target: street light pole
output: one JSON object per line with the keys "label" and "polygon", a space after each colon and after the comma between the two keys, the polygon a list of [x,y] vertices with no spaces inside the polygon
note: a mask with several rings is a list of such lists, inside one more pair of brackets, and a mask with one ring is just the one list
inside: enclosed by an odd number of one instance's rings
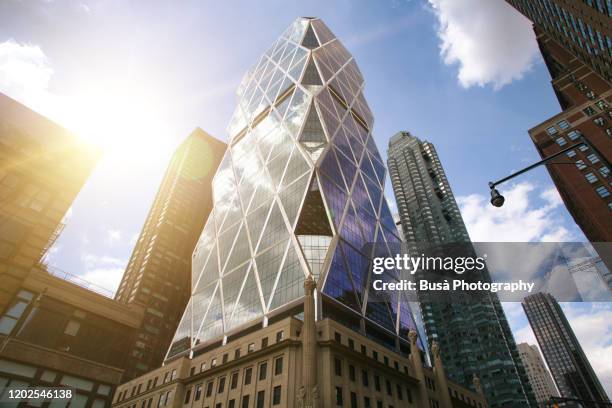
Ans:
{"label": "street light pole", "polygon": [[493,206],[500,207],[504,204],[505,200],[504,198],[495,187],[500,184],[540,166],[545,164],[575,148],[585,145],[593,150],[603,163],[609,168],[611,167],[609,161],[601,154],[599,150],[595,147],[582,135],[581,135],[578,143],[568,147],[524,168],[509,175],[497,181],[488,183],[491,193],[491,203]]}

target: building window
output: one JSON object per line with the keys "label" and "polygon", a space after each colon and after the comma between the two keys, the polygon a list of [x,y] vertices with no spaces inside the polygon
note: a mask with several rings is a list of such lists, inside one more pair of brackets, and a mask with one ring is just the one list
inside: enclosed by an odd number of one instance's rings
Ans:
{"label": "building window", "polygon": [[356,377],[355,371],[355,367],[353,365],[349,365],[349,377],[350,381],[355,381]]}
{"label": "building window", "polygon": [[238,381],[238,372],[233,372],[231,376],[230,389],[234,389],[237,387]]}
{"label": "building window", "polygon": [[267,375],[267,362],[266,362],[259,364],[259,373],[258,377],[259,381],[262,381],[266,379]]}
{"label": "building window", "polygon": [[[185,395],[184,404],[185,404],[189,403],[191,395],[191,388],[188,388]],[[144,401],[143,402],[144,404]]]}
{"label": "building window", "polygon": [[556,143],[560,146],[563,146],[567,144],[567,142],[564,137],[559,137],[555,139]]}
{"label": "building window", "polygon": [[206,370],[206,364],[205,362],[201,364],[200,368],[200,372],[202,372]]}
{"label": "building window", "polygon": [[357,397],[356,393],[352,392],[351,391],[350,396],[351,401],[350,404],[351,404],[350,407],[353,408],[358,408],[357,399]]}
{"label": "building window", "polygon": [[381,389],[380,378],[378,375],[375,375],[374,378],[375,390],[379,392],[380,392]]}
{"label": "building window", "polygon": [[599,117],[593,120],[594,123],[599,126],[604,126],[606,122],[605,118]]}
{"label": "building window", "polygon": [[570,127],[569,123],[565,120],[563,120],[557,123],[557,124],[561,130],[565,130],[569,128]]}
{"label": "building window", "polygon": [[229,400],[228,404],[228,408],[235,408],[235,399],[230,399],[232,400]]}
{"label": "building window", "polygon": [[579,170],[583,170],[583,169],[587,168],[587,166],[584,162],[583,160],[577,160],[575,164],[576,166]]}
{"label": "building window", "polygon": [[583,144],[584,145],[580,145],[578,148],[579,150],[583,152],[589,149],[589,147],[587,145]]}
{"label": "building window", "polygon": [[598,181],[597,177],[591,172],[590,172],[586,174],[585,173],[585,178],[586,178],[588,182],[592,184]]}
{"label": "building window", "polygon": [[398,400],[403,400],[403,394],[401,386],[398,384],[396,387],[396,391]]}
{"label": "building window", "polygon": [[373,351],[372,354],[373,359],[377,361],[378,361],[378,353],[377,351]]}
{"label": "building window", "polygon": [[245,369],[244,374],[244,385],[249,385],[251,384],[252,372],[252,367],[249,367]]}
{"label": "building window", "polygon": [[342,375],[342,369],[341,360],[337,358],[335,358],[334,363],[335,375],[340,376]]}
{"label": "building window", "polygon": [[583,111],[586,115],[591,116],[597,113],[596,112],[592,107],[588,107],[584,109],[583,110]]}
{"label": "building window", "polygon": [[335,387],[336,395],[336,406],[343,406],[343,395],[342,388],[340,387]]}
{"label": "building window", "polygon": [[566,153],[566,155],[571,158],[572,158],[576,156],[576,152],[573,150],[571,150]]}
{"label": "building window", "polygon": [[596,188],[596,191],[600,197],[605,198],[609,196],[610,196],[610,192],[608,190],[605,186],[600,186]]}
{"label": "building window", "polygon": [[254,351],[255,344],[253,343],[251,343],[249,344],[247,349],[248,353],[250,353]]}
{"label": "building window", "polygon": [[599,162],[600,161],[598,157],[595,153],[592,153],[588,155],[587,158],[590,162],[594,164]]}
{"label": "building window", "polygon": [[602,177],[607,178],[609,175],[610,171],[608,167],[604,166],[602,166],[599,170],[599,171],[602,176]]}
{"label": "building window", "polygon": [[368,387],[369,385],[369,380],[367,370],[363,369],[365,370],[362,370],[362,383],[364,387]]}
{"label": "building window", "polygon": [[268,346],[268,337],[266,337],[261,340],[261,347],[262,349]]}
{"label": "building window", "polygon": [[220,394],[224,392],[226,377],[221,377],[218,382],[218,394]]}
{"label": "building window", "polygon": [[264,390],[260,390],[262,391],[258,391],[257,396],[256,404],[256,408],[264,408],[265,392]]}
{"label": "building window", "polygon": [[369,397],[364,397],[364,407],[367,408],[371,408],[371,404],[370,399]]}
{"label": "building window", "polygon": [[284,338],[284,331],[280,330],[282,331],[277,332],[276,335],[276,341],[277,343],[282,341]]}
{"label": "building window", "polygon": [[557,129],[553,126],[552,126],[548,128],[547,127],[546,131],[549,135],[553,135],[557,133]]}
{"label": "building window", "polygon": [[212,395],[213,387],[213,383],[212,381],[208,383],[207,382],[206,397],[210,397]]}
{"label": "building window", "polygon": [[598,108],[603,111],[607,109],[608,108],[608,104],[604,101],[602,100],[600,100],[595,103]]}
{"label": "building window", "polygon": [[337,343],[341,343],[341,334],[337,332],[335,332],[334,335],[335,340]]}
{"label": "building window", "polygon": [[222,359],[222,363],[226,363],[228,362],[228,358],[229,358],[227,353],[225,353],[224,355],[223,353]]}
{"label": "building window", "polygon": [[348,341],[349,348],[350,348],[354,350],[355,348],[354,340],[349,338]]}
{"label": "building window", "polygon": [[273,389],[273,398],[272,405],[279,405],[281,401],[281,386],[279,385],[280,386],[275,386]]}
{"label": "building window", "polygon": [[365,345],[361,345],[361,353],[365,355],[367,354],[367,350]]}
{"label": "building window", "polygon": [[573,130],[569,132],[568,131],[567,135],[570,140],[574,141],[578,139],[581,135],[581,133],[580,132],[576,130]]}
{"label": "building window", "polygon": [[279,357],[275,359],[275,362],[274,375],[278,375],[282,374],[283,368],[283,358],[281,357]]}
{"label": "building window", "polygon": [[212,359],[211,362],[211,367],[215,367],[217,364],[217,359],[216,357]]}
{"label": "building window", "polygon": [[392,389],[391,382],[388,380],[386,380],[386,391],[389,396],[392,396]]}
{"label": "building window", "polygon": [[244,395],[242,399],[242,403],[241,408],[249,408],[250,396],[248,395]]}
{"label": "building window", "polygon": [[177,370],[175,369],[173,369],[171,373],[171,377],[170,379],[171,381],[176,379],[177,375]]}
{"label": "building window", "polygon": [[64,331],[64,334],[72,336],[76,336],[77,335],[80,328],[80,322],[73,320],[69,320]]}
{"label": "building window", "polygon": [[234,353],[234,359],[236,359],[240,358],[241,351],[240,349],[236,349]]}

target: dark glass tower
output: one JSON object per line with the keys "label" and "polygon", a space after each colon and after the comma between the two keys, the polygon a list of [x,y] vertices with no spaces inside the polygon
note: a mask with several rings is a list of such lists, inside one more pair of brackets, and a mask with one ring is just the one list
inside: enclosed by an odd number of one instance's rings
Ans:
{"label": "dark glass tower", "polygon": [[534,333],[562,397],[577,398],[590,401],[596,401],[609,402],[608,397],[591,366],[559,304],[549,293],[538,293],[525,298],[522,304]]}
{"label": "dark glass tower", "polygon": [[139,333],[130,351],[131,361],[123,379],[129,379],[160,366],[189,297],[191,286],[191,256],[212,207],[211,185],[213,176],[226,149],[227,145],[198,128],[180,144],[174,153],[134,249],[116,295],[116,300],[144,309],[144,317]]}
{"label": "dark glass tower", "polygon": [[363,95],[364,81],[354,59],[320,19],[298,18],[258,60],[245,76],[238,90],[237,108],[229,126],[230,145],[213,180],[213,214],[208,220],[194,254],[191,298],[167,357],[190,351],[194,352],[246,329],[267,324],[270,320],[301,313],[304,296],[303,282],[311,274],[317,282],[317,317],[330,317],[393,348],[408,350],[407,333],[415,324],[406,300],[395,297],[381,301],[368,293],[372,247],[365,244],[376,241],[382,247],[399,242],[398,233],[384,196],[385,167],[372,137],[373,116]]}
{"label": "dark glass tower", "polygon": [[[420,302],[425,331],[430,342],[437,341],[444,351],[442,357],[449,379],[471,388],[474,374],[480,378],[490,407],[521,406],[535,405],[535,401],[506,318],[500,303],[496,297],[492,297],[490,302],[474,304],[451,304]],[[409,249],[412,243],[439,244],[469,242],[469,236],[447,179],[435,149],[431,143],[421,140],[407,132],[399,132],[389,140],[388,165],[405,239]]]}

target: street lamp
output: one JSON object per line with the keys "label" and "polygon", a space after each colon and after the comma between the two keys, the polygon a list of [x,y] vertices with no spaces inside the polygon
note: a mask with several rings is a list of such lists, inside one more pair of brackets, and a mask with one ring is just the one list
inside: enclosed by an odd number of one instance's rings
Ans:
{"label": "street lamp", "polygon": [[[571,150],[580,146],[585,145],[593,150],[605,165],[609,168],[611,167],[609,161],[582,135],[579,137],[579,142],[547,157],[520,170],[495,182],[489,182],[488,184],[490,189],[491,199],[490,201],[493,206],[498,207],[502,207],[505,202],[505,198],[495,187],[517,176],[549,162],[553,159]],[[567,164],[565,163],[556,163],[559,164]]]}

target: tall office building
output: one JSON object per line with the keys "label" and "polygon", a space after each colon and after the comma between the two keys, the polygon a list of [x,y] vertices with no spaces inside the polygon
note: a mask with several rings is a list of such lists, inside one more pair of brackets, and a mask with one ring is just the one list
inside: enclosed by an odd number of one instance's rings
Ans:
{"label": "tall office building", "polygon": [[[421,301],[421,313],[428,339],[432,342],[437,341],[445,352],[442,357],[449,379],[470,387],[474,374],[480,378],[490,407],[517,406],[527,406],[535,402],[511,332],[500,302],[496,297],[492,297],[490,302],[471,304],[451,304]],[[406,132],[400,132],[389,139],[388,166],[406,243],[409,251],[413,242],[437,245],[452,243],[470,243],[469,236],[439,158],[433,145]]]}
{"label": "tall office building", "polygon": [[369,290],[371,247],[365,244],[374,241],[385,247],[400,240],[383,194],[385,169],[371,134],[372,116],[363,96],[363,79],[353,57],[318,18],[298,18],[247,73],[238,90],[238,106],[229,127],[230,145],[213,180],[214,207],[193,255],[193,293],[163,367],[119,387],[114,403],[118,407],[138,406],[253,407],[406,406],[484,406],[482,395],[447,382],[439,356],[444,350],[436,349],[435,371],[422,366],[420,346],[408,304],[403,298],[376,296]]}
{"label": "tall office building", "polygon": [[575,398],[590,401],[610,402],[608,397],[582,349],[564,313],[554,297],[546,293],[538,293],[526,297],[522,303],[525,312],[560,393],[562,397]]}
{"label": "tall office building", "polygon": [[521,0],[505,0],[535,24],[535,26],[553,40],[558,43],[600,75],[607,80],[612,81],[612,5],[609,1],[597,0],[551,0],[543,1]]}
{"label": "tall office building", "polygon": [[551,397],[558,395],[553,379],[544,362],[537,346],[524,343],[519,343],[518,349],[530,383],[534,392],[537,403],[541,407],[545,407],[547,402],[549,402]]}
{"label": "tall office building", "polygon": [[126,373],[126,380],[161,365],[165,352],[168,348],[191,292],[191,258],[197,241],[212,208],[212,178],[226,149],[227,145],[197,128],[175,151],[130,259],[116,295],[118,301],[143,308],[145,313],[139,333],[130,351],[131,367]]}
{"label": "tall office building", "polygon": [[32,269],[38,265],[47,249],[52,245],[63,226],[62,220],[96,163],[100,153],[63,128],[5,95],[0,94],[0,311],[4,311]]}
{"label": "tall office building", "polygon": [[561,112],[529,130],[530,137],[542,158],[546,157],[579,142],[582,135],[589,142],[590,146],[583,145],[568,152],[565,160],[559,159],[546,166],[569,212],[591,242],[612,242],[612,193],[609,182],[610,170],[606,164],[604,158],[609,162],[612,157],[612,111],[609,107],[612,103],[612,82],[611,54],[612,44],[610,4],[602,1],[553,0],[545,2],[509,0],[511,4],[532,21],[539,47],[552,79],[552,86],[561,107]]}

